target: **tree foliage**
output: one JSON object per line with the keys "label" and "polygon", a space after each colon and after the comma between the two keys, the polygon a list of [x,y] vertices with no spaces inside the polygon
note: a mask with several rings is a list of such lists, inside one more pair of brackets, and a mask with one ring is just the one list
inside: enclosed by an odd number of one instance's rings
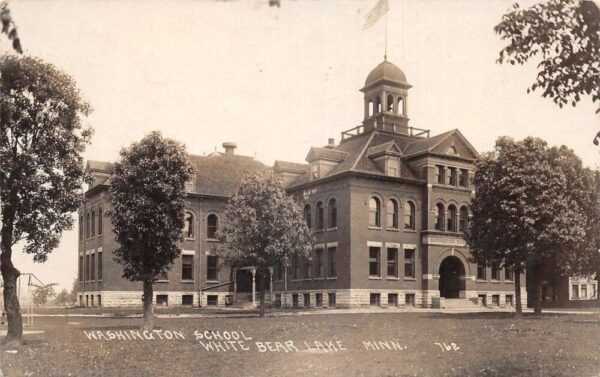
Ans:
{"label": "tree foliage", "polygon": [[292,255],[309,256],[314,242],[314,236],[304,221],[302,210],[297,202],[284,191],[278,178],[270,172],[259,172],[247,175],[242,182],[238,192],[230,198],[225,211],[226,222],[221,231],[221,236],[225,243],[227,250],[221,254],[228,263],[240,266],[253,266],[257,268],[258,275],[264,277],[268,276],[268,269],[280,265],[285,267],[289,266]]}
{"label": "tree foliage", "polygon": [[12,42],[12,46],[15,51],[22,54],[23,52],[20,40],[17,33],[17,29],[10,12],[7,1],[0,1],[0,21],[2,24],[2,33],[5,33]]}
{"label": "tree foliage", "polygon": [[553,271],[566,275],[588,272],[597,254],[598,244],[591,240],[595,218],[592,210],[598,203],[594,203],[594,172],[582,167],[580,159],[566,147],[550,147],[542,140],[530,137],[518,142],[504,136],[497,140],[494,152],[481,155],[476,163],[477,170],[474,178],[475,194],[471,206],[473,216],[467,237],[474,258],[478,261],[488,263],[497,263],[521,272],[528,268],[533,273],[532,280],[540,285],[544,270]]}
{"label": "tree foliage", "polygon": [[49,283],[51,284],[39,285],[32,285],[36,288],[33,293],[33,301],[36,306],[44,305],[48,302],[48,298],[56,295],[54,287],[58,284],[56,283]]}
{"label": "tree foliage", "polygon": [[[142,281],[144,285],[144,303],[151,305],[152,299],[152,283],[156,281],[159,275],[167,272],[180,254],[180,243],[184,224],[185,184],[192,176],[193,170],[183,145],[162,136],[160,132],[155,131],[120,152],[120,161],[114,164],[110,184],[110,197],[112,208],[109,212],[117,242],[119,246],[113,251],[115,260],[123,266],[123,277],[133,281]],[[151,317],[145,326],[152,328]],[[145,316],[151,308],[145,305]]]}
{"label": "tree foliage", "polygon": [[535,81],[527,91],[541,89],[543,97],[549,97],[561,107],[570,103],[574,106],[580,101],[582,95],[590,95],[593,102],[598,104],[598,112],[600,112],[600,11],[592,0],[547,0],[523,10],[518,4],[513,5],[513,10],[503,16],[501,22],[494,28],[503,40],[508,40],[510,44],[500,51],[499,63],[522,64],[534,58],[540,59],[538,66],[539,70]]}
{"label": "tree foliage", "polygon": [[58,246],[62,232],[73,227],[73,219],[71,213],[79,208],[82,198],[82,186],[85,176],[82,154],[91,137],[91,129],[83,124],[83,118],[89,114],[91,108],[82,97],[71,77],[39,59],[28,57],[4,55],[0,57],[0,196],[2,220],[1,239],[1,271],[5,283],[4,290],[5,307],[9,324],[8,338],[20,340],[22,332],[20,311],[16,297],[15,283],[19,273],[12,263],[12,248],[18,241],[24,241],[24,252],[32,255],[35,262],[44,262],[50,252]]}

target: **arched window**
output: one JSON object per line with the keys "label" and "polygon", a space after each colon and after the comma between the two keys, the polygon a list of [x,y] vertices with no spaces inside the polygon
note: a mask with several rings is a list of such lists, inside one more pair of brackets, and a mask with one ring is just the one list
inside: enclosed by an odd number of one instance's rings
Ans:
{"label": "arched window", "polygon": [[379,227],[381,226],[380,219],[381,208],[381,204],[379,199],[375,197],[371,197],[369,200],[369,226]]}
{"label": "arched window", "polygon": [[381,112],[381,99],[378,95],[375,100],[374,107],[374,114],[377,114]]}
{"label": "arched window", "polygon": [[312,224],[311,207],[309,204],[306,204],[304,208],[304,217],[306,224],[309,229],[312,228]]}
{"label": "arched window", "polygon": [[335,198],[331,198],[329,201],[328,206],[328,229],[337,228],[337,202]]}
{"label": "arched window", "polygon": [[193,214],[189,212],[185,212],[184,217],[184,225],[183,229],[184,237],[187,238],[194,238],[194,218]]}
{"label": "arched window", "polygon": [[415,206],[412,202],[408,201],[404,207],[404,227],[405,229],[414,230],[415,228]]}
{"label": "arched window", "polygon": [[96,219],[95,212],[96,211],[92,210],[91,215],[91,235],[92,237],[95,236]]}
{"label": "arched window", "polygon": [[394,199],[389,199],[387,202],[386,206],[387,214],[387,219],[386,219],[388,228],[398,229],[398,217],[399,209],[398,202]]}
{"label": "arched window", "polygon": [[79,237],[81,241],[84,237],[84,219],[83,215],[80,215],[79,220]]}
{"label": "arched window", "polygon": [[99,208],[98,211],[98,235],[102,235],[103,231],[103,212],[102,208]]}
{"label": "arched window", "polygon": [[446,229],[452,232],[456,232],[457,218],[457,210],[455,206],[451,204],[448,208],[447,225]]}
{"label": "arched window", "polygon": [[84,235],[87,237],[85,238],[90,237],[91,232],[90,225],[90,215],[89,211],[86,215],[86,234]]}
{"label": "arched window", "polygon": [[399,97],[397,101],[397,115],[405,115],[404,101],[403,97]]}
{"label": "arched window", "polygon": [[320,200],[316,205],[316,230],[323,230],[324,228],[324,211],[323,204]]}
{"label": "arched window", "polygon": [[438,230],[444,230],[445,220],[445,209],[443,204],[439,203],[436,206],[437,213],[436,214],[435,229]]}
{"label": "arched window", "polygon": [[386,111],[389,112],[394,113],[394,99],[392,95],[388,95],[387,97],[386,106],[387,104]]}
{"label": "arched window", "polygon": [[368,104],[368,116],[370,117],[374,115],[375,108],[374,103],[372,99],[369,99]]}
{"label": "arched window", "polygon": [[209,214],[207,218],[207,238],[212,238],[212,239],[216,238],[216,234],[218,230],[218,218],[216,214]]}
{"label": "arched window", "polygon": [[467,206],[462,206],[460,209],[460,220],[459,227],[460,227],[459,231],[462,232],[466,231],[468,227],[468,222],[469,212]]}

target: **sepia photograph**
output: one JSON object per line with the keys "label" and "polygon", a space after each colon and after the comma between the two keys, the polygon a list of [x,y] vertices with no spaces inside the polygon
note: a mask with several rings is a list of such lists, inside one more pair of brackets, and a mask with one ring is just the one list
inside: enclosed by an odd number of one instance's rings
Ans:
{"label": "sepia photograph", "polygon": [[0,0],[0,377],[316,376],[479,377],[600,377],[600,0]]}

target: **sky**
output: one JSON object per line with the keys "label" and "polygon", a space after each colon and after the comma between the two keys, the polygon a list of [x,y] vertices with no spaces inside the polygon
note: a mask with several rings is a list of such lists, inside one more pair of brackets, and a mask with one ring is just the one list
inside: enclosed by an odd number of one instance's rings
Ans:
{"label": "sky", "polygon": [[[281,8],[268,7],[268,0],[212,1],[95,1],[11,0],[10,7],[26,54],[40,57],[71,75],[95,111],[85,121],[94,128],[94,136],[85,153],[86,159],[115,161],[119,150],[154,130],[185,143],[189,153],[200,155],[222,149],[221,144],[229,140],[238,143],[237,153],[252,156],[269,165],[277,159],[303,163],[310,146],[323,146],[331,136],[339,143],[341,132],[361,124],[363,116],[362,86],[369,72],[384,59],[385,19],[363,31],[364,16],[377,1],[341,0],[337,1],[281,0]],[[496,64],[498,53],[505,44],[492,30],[514,1],[442,1],[391,1],[387,19],[387,59],[401,68],[412,86],[406,103],[411,126],[432,130],[433,135],[458,128],[480,152],[491,150],[497,137],[507,135],[519,139],[529,136],[541,137],[553,145],[564,144],[573,149],[588,167],[600,168],[600,149],[591,143],[600,126],[600,118],[588,97],[576,107],[560,109],[550,100],[525,92],[536,76],[535,64],[516,66]],[[65,232],[60,245],[44,264],[38,264],[18,250],[13,254],[15,265],[23,272],[32,272],[45,283],[55,282],[70,290],[77,271],[77,237],[76,230]],[[0,38],[0,51],[8,49],[8,40]]]}

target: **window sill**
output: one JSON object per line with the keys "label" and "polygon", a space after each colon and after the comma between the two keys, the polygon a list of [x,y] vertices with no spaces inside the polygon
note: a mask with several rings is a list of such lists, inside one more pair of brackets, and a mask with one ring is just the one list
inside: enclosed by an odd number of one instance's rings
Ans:
{"label": "window sill", "polygon": [[209,242],[219,242],[219,239],[213,238],[207,238],[206,241]]}
{"label": "window sill", "polygon": [[416,278],[412,277],[404,277],[404,279],[402,280],[407,281],[416,281]]}
{"label": "window sill", "polygon": [[299,279],[292,279],[289,281],[294,282],[299,282],[303,280]]}
{"label": "window sill", "polygon": [[311,278],[303,278],[305,279],[301,279],[301,281],[310,281],[313,279]]}
{"label": "window sill", "polygon": [[327,231],[337,231],[338,228],[336,227],[332,228],[328,228]]}
{"label": "window sill", "polygon": [[382,277],[378,276],[369,276],[368,279],[371,280],[382,280]]}
{"label": "window sill", "polygon": [[318,233],[323,233],[324,231],[324,229],[317,229],[313,232]]}
{"label": "window sill", "polygon": [[409,233],[416,233],[416,230],[414,229],[406,229],[405,227],[404,232]]}
{"label": "window sill", "polygon": [[170,283],[170,280],[157,280],[156,283]]}
{"label": "window sill", "polygon": [[398,228],[387,228],[386,230],[389,231],[398,232],[401,230]]}
{"label": "window sill", "polygon": [[185,237],[184,240],[185,241],[195,241],[195,238],[194,237],[190,238],[189,237]]}
{"label": "window sill", "polygon": [[368,229],[375,230],[382,230],[382,228],[377,226],[368,226]]}
{"label": "window sill", "polygon": [[337,280],[338,279],[337,276],[333,276],[335,277],[326,277],[326,280]]}
{"label": "window sill", "polygon": [[482,279],[476,279],[476,282],[482,283],[486,283],[489,281]]}
{"label": "window sill", "polygon": [[312,280],[318,281],[322,281],[326,279],[323,277],[316,277]]}
{"label": "window sill", "polygon": [[397,277],[386,277],[386,280],[392,280],[396,281],[401,280]]}
{"label": "window sill", "polygon": [[187,279],[185,280],[181,280],[181,283],[186,284],[192,284],[196,281]]}
{"label": "window sill", "polygon": [[489,282],[491,283],[498,284],[502,282],[499,280],[493,279]]}
{"label": "window sill", "polygon": [[217,284],[220,282],[217,280],[207,280],[206,283],[209,284]]}
{"label": "window sill", "polygon": [[504,280],[504,283],[509,284],[514,284],[514,281],[512,280]]}

